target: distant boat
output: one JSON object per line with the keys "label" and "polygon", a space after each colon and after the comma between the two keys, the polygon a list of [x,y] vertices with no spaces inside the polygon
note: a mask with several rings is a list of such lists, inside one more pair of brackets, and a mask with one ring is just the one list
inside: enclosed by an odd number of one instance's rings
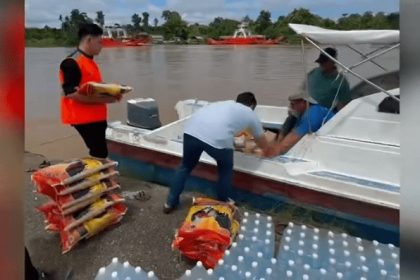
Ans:
{"label": "distant boat", "polygon": [[222,36],[217,39],[208,38],[206,42],[210,45],[255,45],[253,44],[268,45],[278,44],[285,38],[282,36],[275,39],[268,39],[262,35],[254,35],[247,29],[248,23],[241,23],[235,31],[233,36]]}
{"label": "distant boat", "polygon": [[148,45],[150,42],[150,38],[148,35],[144,36],[140,36],[139,38],[135,38],[128,35],[126,30],[122,28],[118,27],[104,27],[104,34],[102,38],[102,44],[104,48],[113,47],[132,47]]}

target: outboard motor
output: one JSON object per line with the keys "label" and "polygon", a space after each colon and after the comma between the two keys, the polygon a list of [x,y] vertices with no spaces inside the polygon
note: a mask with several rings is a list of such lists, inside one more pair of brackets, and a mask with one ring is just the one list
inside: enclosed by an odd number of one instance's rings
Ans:
{"label": "outboard motor", "polygon": [[138,98],[136,99],[131,99],[127,101],[127,124],[133,126],[145,129],[152,130],[161,127],[161,123],[159,117],[158,107],[156,101],[151,98]]}

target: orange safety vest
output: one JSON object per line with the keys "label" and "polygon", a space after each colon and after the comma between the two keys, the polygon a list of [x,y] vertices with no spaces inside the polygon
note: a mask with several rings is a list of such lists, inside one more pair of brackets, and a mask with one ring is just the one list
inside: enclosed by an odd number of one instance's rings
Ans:
{"label": "orange safety vest", "polygon": [[[61,96],[61,119],[63,124],[83,124],[101,121],[107,120],[107,108],[106,104],[83,103],[66,97],[67,96]],[[76,52],[73,56],[69,56],[76,61],[81,71],[81,80],[79,86],[91,81],[96,82],[102,82],[101,74],[98,66],[94,60],[79,52]],[[59,79],[61,84],[65,83],[62,71],[60,68],[59,75]]]}

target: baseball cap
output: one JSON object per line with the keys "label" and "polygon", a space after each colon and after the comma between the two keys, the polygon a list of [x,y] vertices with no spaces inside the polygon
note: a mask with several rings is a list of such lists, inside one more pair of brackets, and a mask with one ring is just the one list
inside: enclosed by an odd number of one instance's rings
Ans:
{"label": "baseball cap", "polygon": [[299,100],[301,99],[306,101],[312,104],[317,104],[317,102],[310,96],[305,92],[300,92],[289,96],[288,99],[290,101]]}
{"label": "baseball cap", "polygon": [[[322,52],[321,51],[319,56],[315,62],[320,63],[322,63],[330,60],[330,58]],[[323,50],[331,56],[331,57],[336,58],[337,58],[337,50],[333,48],[329,47],[327,48],[326,48]]]}

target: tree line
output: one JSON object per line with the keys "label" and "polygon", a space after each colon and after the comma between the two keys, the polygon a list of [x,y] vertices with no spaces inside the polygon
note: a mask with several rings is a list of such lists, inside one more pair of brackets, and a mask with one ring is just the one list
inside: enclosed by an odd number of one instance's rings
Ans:
{"label": "tree line", "polygon": [[[269,38],[276,38],[285,35],[287,43],[294,43],[298,41],[296,34],[288,27],[288,23],[310,24],[322,27],[342,30],[359,29],[399,29],[399,12],[386,14],[382,12],[374,13],[368,11],[362,14],[344,14],[335,21],[329,18],[324,18],[312,13],[307,9],[299,8],[286,15],[273,19],[270,12],[266,10],[261,10],[255,21],[248,16],[243,17],[241,21],[248,23],[248,27],[252,33],[264,35]],[[210,23],[206,25],[196,23],[190,24],[185,21],[177,11],[164,10],[160,19],[154,18],[151,22],[149,12],[135,13],[131,16],[131,23],[122,25],[117,24],[114,26],[125,28],[129,34],[134,36],[143,33],[163,35],[166,40],[172,40],[178,38],[181,42],[197,36],[215,38],[221,36],[232,35],[240,23],[240,21],[232,19],[217,17]],[[69,15],[59,15],[58,20],[61,24],[61,28],[53,28],[46,26],[42,28],[26,28],[26,40],[27,46],[72,46],[77,44],[77,30],[81,24],[94,22],[104,27],[105,15],[102,11],[97,11],[94,19],[90,18],[87,14],[77,9],[73,9]]]}

